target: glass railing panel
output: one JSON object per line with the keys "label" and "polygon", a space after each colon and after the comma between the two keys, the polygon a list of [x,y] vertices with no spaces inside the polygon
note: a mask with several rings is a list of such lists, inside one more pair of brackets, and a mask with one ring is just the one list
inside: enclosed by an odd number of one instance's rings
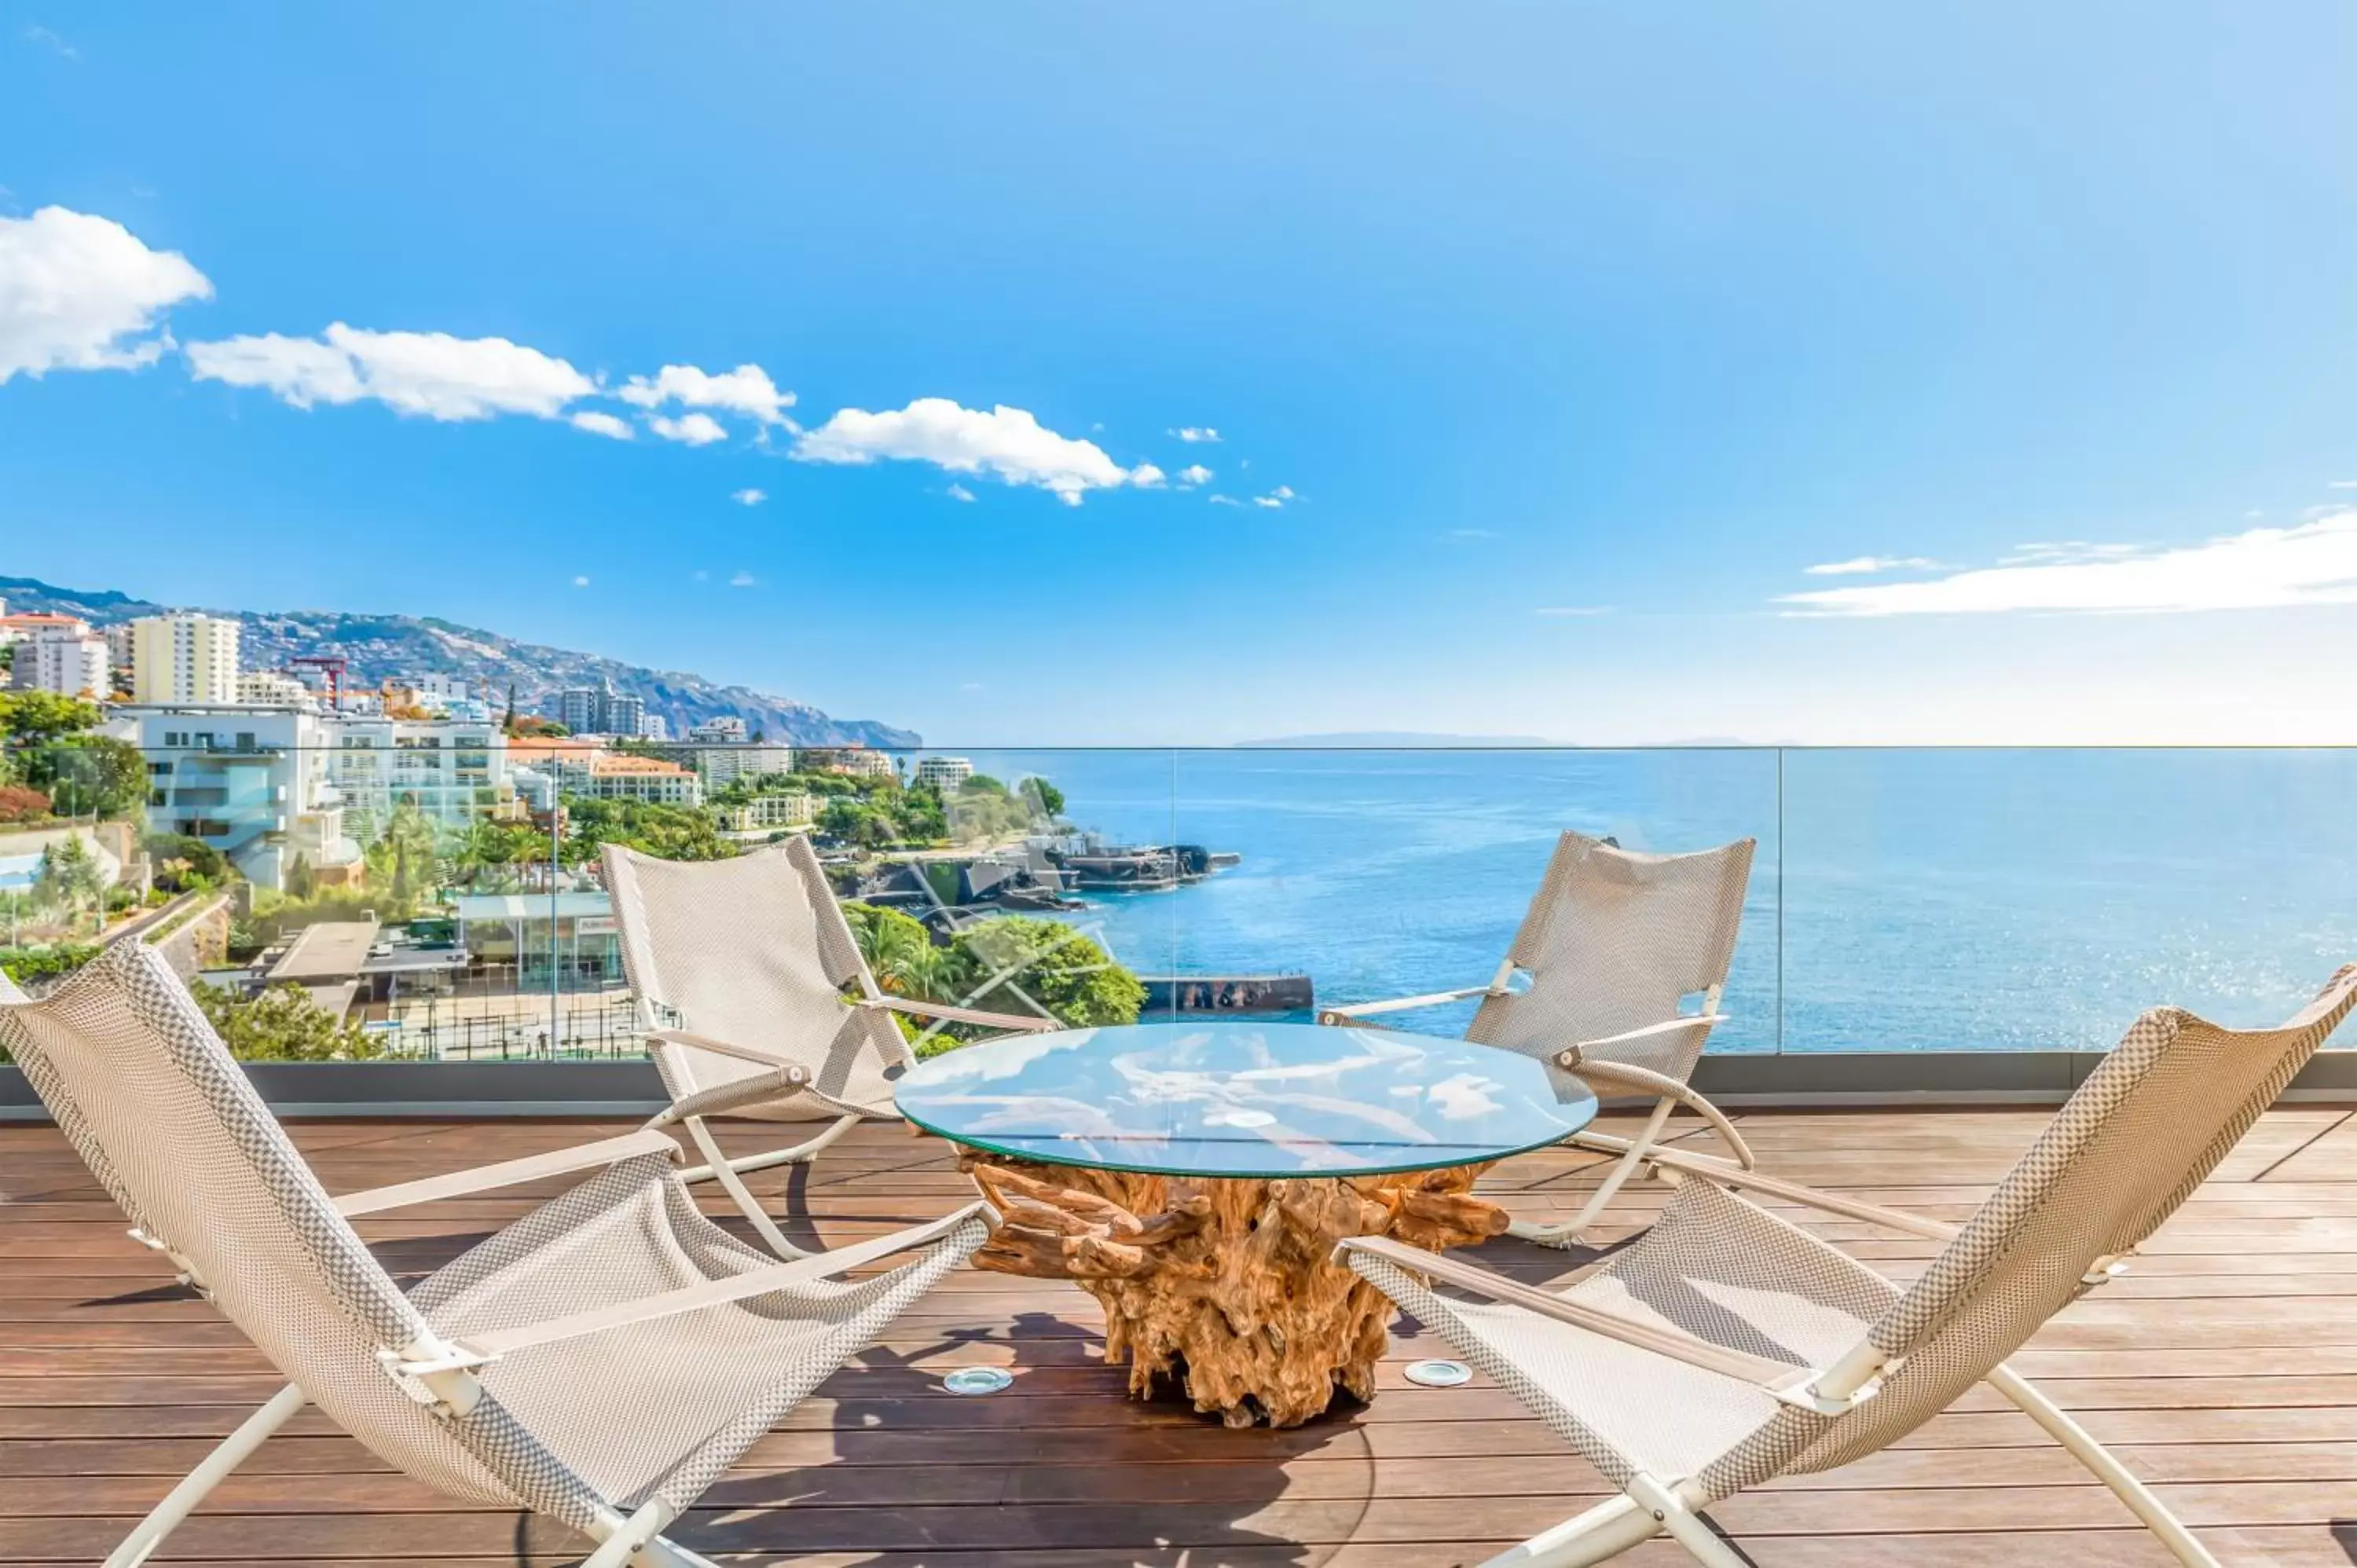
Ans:
{"label": "glass railing panel", "polygon": [[[1573,829],[1652,854],[1701,850],[1749,836],[1760,841],[1743,928],[1712,1049],[1770,1052],[1777,1043],[1776,759],[1772,751],[1701,748],[1631,751],[1443,748],[1425,750],[1243,748],[1179,752],[1175,843],[1238,859],[1183,883],[1166,901],[1178,917],[1178,969],[1188,978],[1189,1004],[1213,1009],[1286,1003],[1279,1014],[1304,1017],[1301,981],[1320,1006],[1487,984],[1493,978],[1563,831]],[[1461,1033],[1477,1004],[1469,1001],[1387,1015],[1405,1029]]]}
{"label": "glass railing panel", "polygon": [[2165,1002],[2244,1027],[2281,1022],[2357,951],[2357,752],[2317,749],[1793,750],[1785,754],[1785,1050],[2107,1050],[2138,1012]]}

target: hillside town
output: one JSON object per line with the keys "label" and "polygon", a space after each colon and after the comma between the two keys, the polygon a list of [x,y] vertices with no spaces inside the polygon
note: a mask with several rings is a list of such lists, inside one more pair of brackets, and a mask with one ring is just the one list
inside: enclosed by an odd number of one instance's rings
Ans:
{"label": "hillside town", "polygon": [[675,736],[640,696],[605,685],[559,689],[526,714],[515,698],[437,671],[357,682],[346,658],[328,652],[286,655],[276,669],[248,665],[237,618],[178,610],[99,625],[51,610],[12,613],[0,608],[0,972],[38,990],[89,960],[102,943],[188,925],[184,966],[240,1055],[328,1058],[637,1053],[648,1021],[630,994],[600,857],[613,844],[674,860],[721,860],[802,833],[813,843],[881,983],[934,1003],[960,1000],[974,983],[1024,983],[1069,1022],[1134,1018],[1148,989],[1082,930],[1046,916],[1083,908],[1077,890],[1156,890],[1205,875],[1235,859],[1185,846],[1114,846],[1062,821],[1062,792],[1036,775],[1000,781],[958,756],[780,743],[732,714],[704,719]]}

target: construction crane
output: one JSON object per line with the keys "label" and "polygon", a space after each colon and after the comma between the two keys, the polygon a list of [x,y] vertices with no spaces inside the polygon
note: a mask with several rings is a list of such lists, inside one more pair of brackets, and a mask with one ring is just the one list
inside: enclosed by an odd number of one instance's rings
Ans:
{"label": "construction crane", "polygon": [[293,669],[312,668],[321,671],[328,680],[330,707],[339,709],[342,679],[348,668],[348,661],[343,656],[328,655],[299,655],[289,658],[288,664]]}

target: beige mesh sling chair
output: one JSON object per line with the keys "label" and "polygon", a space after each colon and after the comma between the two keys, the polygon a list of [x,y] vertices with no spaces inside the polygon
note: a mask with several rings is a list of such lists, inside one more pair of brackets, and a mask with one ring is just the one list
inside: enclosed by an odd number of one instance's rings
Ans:
{"label": "beige mesh sling chair", "polygon": [[[1005,1015],[886,995],[873,978],[807,839],[799,835],[730,860],[674,863],[610,843],[603,848],[603,872],[648,1043],[673,1102],[656,1124],[683,1123],[706,1162],[685,1178],[718,1180],[770,1247],[789,1259],[807,1255],[786,1238],[741,1178],[747,1173],[813,1159],[863,1118],[895,1118],[892,1082],[915,1060],[891,1014],[1027,1031],[1060,1028],[1054,1018]],[[788,1146],[731,1160],[722,1153],[705,1118],[722,1114],[775,1122],[833,1117],[825,1130]]]}
{"label": "beige mesh sling chair", "polygon": [[[166,1236],[188,1276],[290,1381],[210,1455],[108,1557],[109,1568],[141,1563],[224,1477],[306,1404],[315,1404],[387,1463],[455,1498],[546,1514],[597,1541],[590,1568],[687,1568],[705,1561],[660,1534],[762,1434],[985,1240],[988,1213],[980,1204],[920,1227],[782,1263],[702,1218],[675,1165],[678,1145],[658,1130],[334,1199],[327,1194],[161,956],[132,941],[107,950],[46,1000],[0,1004],[0,1038],[104,1184],[152,1236]],[[350,1218],[576,1172],[596,1174],[445,1266],[404,1295],[352,1230]],[[912,1260],[856,1283],[834,1277],[903,1251]]]}
{"label": "beige mesh sling chair", "polygon": [[[1555,1062],[1611,1092],[1619,1088],[1654,1097],[1655,1104],[1636,1137],[1611,1143],[1620,1158],[1574,1219],[1550,1227],[1517,1220],[1510,1233],[1542,1244],[1567,1246],[1595,1221],[1660,1138],[1674,1110],[1682,1105],[1706,1120],[1740,1165],[1749,1168],[1754,1156],[1727,1117],[1687,1084],[1714,1026],[1735,950],[1756,843],[1749,838],[1706,851],[1675,854],[1642,854],[1573,832],[1565,832],[1506,956],[1487,985],[1335,1007],[1320,1014],[1321,1022],[1353,1025],[1381,1015],[1481,997],[1467,1038]],[[1607,1140],[1583,1133],[1568,1142],[1603,1151]],[[1526,989],[1512,987],[1517,972],[1529,977]],[[1683,1012],[1687,998],[1699,996],[1698,1011]]]}
{"label": "beige mesh sling chair", "polygon": [[[2129,1507],[2182,1563],[2215,1566],[2211,1554],[2119,1461],[2003,1362],[2052,1316],[2126,1267],[2126,1258],[2192,1193],[2357,1002],[2355,964],[2280,1029],[2233,1032],[2172,1008],[2139,1017],[1970,1219],[1955,1228],[1757,1176],[1722,1160],[1661,1149],[1648,1157],[1674,1186],[1663,1219],[1637,1241],[1552,1292],[1385,1240],[1346,1240],[1337,1255],[1537,1412],[1621,1491],[1609,1502],[1492,1560],[1487,1568],[1567,1568],[1598,1563],[1665,1531],[1712,1568],[1743,1563],[1698,1510],[1777,1477],[1830,1469],[1889,1447],[1983,1381],[2023,1410]],[[1743,1197],[1738,1187],[1946,1244],[1913,1283],[1902,1289]],[[1469,1291],[1476,1301],[1438,1295],[1440,1283]]]}

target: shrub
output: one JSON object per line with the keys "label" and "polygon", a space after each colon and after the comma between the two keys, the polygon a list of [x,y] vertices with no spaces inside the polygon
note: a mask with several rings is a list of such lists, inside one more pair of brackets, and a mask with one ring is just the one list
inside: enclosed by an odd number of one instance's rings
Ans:
{"label": "shrub", "polygon": [[0,823],[31,822],[41,820],[50,814],[51,798],[40,789],[22,786],[0,785]]}
{"label": "shrub", "polygon": [[273,986],[252,999],[241,999],[231,992],[199,982],[192,989],[200,1006],[234,1057],[243,1060],[288,1060],[307,1061],[368,1059],[382,1056],[382,1049],[358,1026],[347,1024],[316,1004],[301,986],[289,983]]}

